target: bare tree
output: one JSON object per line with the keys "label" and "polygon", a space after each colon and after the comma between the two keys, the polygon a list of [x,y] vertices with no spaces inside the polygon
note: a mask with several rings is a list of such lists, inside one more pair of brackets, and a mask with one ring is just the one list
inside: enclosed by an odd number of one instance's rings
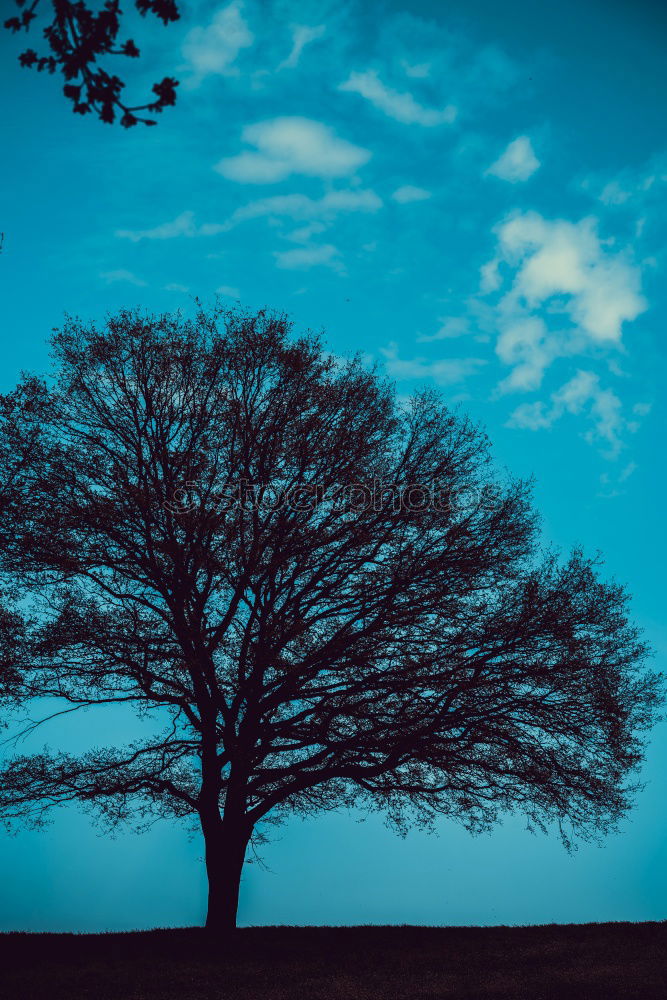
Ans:
{"label": "bare tree", "polygon": [[55,753],[15,756],[0,775],[0,810],[8,820],[42,821],[47,806],[72,801],[97,806],[111,823],[149,814],[198,817],[203,834],[209,883],[208,926],[223,931],[234,927],[245,852],[258,822],[362,801],[385,812],[399,827],[445,815],[476,829],[489,826],[503,810],[519,809],[539,824],[557,822],[565,837],[603,832],[627,810],[643,745],[638,734],[651,723],[659,697],[658,679],[642,667],[646,651],[626,616],[624,591],[600,579],[594,562],[576,551],[563,560],[541,550],[527,484],[494,474],[485,434],[426,391],[401,406],[391,385],[356,360],[337,361],[313,335],[294,339],[284,316],[201,310],[194,319],[123,312],[99,328],[71,320],[52,338],[56,369],[48,381],[27,378],[3,401],[0,448],[26,455],[4,494],[0,519],[0,570],[17,601],[5,614],[4,669],[20,679],[19,699],[53,699],[55,710],[122,703],[165,720],[164,731],[140,742],[73,755]]}
{"label": "bare tree", "polygon": [[[153,98],[142,105],[128,106],[123,99],[124,82],[114,73],[109,72],[97,62],[100,57],[123,56],[135,59],[141,54],[133,39],[118,39],[123,14],[118,0],[106,0],[98,10],[82,0],[14,0],[18,13],[4,21],[4,27],[15,34],[32,31],[36,24],[43,24],[42,34],[47,48],[41,52],[29,47],[18,56],[21,66],[52,74],[59,72],[65,80],[63,92],[77,114],[96,113],[101,121],[111,124],[120,113],[120,124],[127,128],[137,124],[156,125],[155,119],[143,117],[144,112],[155,114],[175,104],[177,81],[169,76],[152,86]],[[176,0],[134,0],[134,5],[141,15],[153,14],[166,25],[179,19],[179,6]]]}

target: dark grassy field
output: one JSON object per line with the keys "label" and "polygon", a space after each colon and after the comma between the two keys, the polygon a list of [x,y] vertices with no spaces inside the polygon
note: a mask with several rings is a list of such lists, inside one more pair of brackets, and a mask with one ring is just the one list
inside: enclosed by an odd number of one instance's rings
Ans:
{"label": "dark grassy field", "polygon": [[609,1000],[613,998],[667,998],[667,923],[629,923],[480,928],[367,927],[336,928],[256,928],[239,930],[225,946],[212,944],[199,929],[104,935],[0,934],[0,995],[7,1000],[79,1000],[192,1000],[196,998],[227,1000],[356,1000],[458,998],[495,998],[543,1000],[554,998]]}

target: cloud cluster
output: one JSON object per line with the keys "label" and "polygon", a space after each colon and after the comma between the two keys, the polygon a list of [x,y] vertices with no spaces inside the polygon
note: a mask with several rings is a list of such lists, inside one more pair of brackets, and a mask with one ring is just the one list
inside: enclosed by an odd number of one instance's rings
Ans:
{"label": "cloud cluster", "polygon": [[510,272],[511,284],[496,306],[496,321],[500,331],[495,350],[501,360],[514,369],[501,385],[501,391],[529,390],[538,389],[545,371],[556,357],[585,351],[593,346],[616,346],[620,344],[624,323],[635,319],[648,306],[640,291],[640,272],[624,254],[612,251],[598,235],[595,219],[587,219],[574,223],[564,220],[548,220],[534,212],[515,214],[497,227],[498,253],[482,270],[482,291],[488,293],[502,288],[504,272]]}
{"label": "cloud cluster", "polygon": [[[247,183],[275,183],[295,174],[330,179],[352,174],[370,158],[370,152],[337,136],[331,128],[319,122],[300,117],[279,117],[247,126],[242,133],[243,142],[256,147],[219,162],[215,169],[229,180]],[[117,235],[131,240],[168,238],[173,236],[216,235],[246,221],[263,217],[275,220],[282,218],[309,224],[285,236],[303,246],[274,252],[277,267],[285,269],[301,269],[324,265],[342,273],[341,253],[332,243],[313,244],[310,237],[324,231],[340,213],[377,212],[382,206],[382,201],[372,189],[331,189],[318,199],[296,193],[258,199],[240,207],[224,222],[196,225],[191,211],[184,213],[172,222],[150,230],[136,231],[121,230]]]}
{"label": "cloud cluster", "polygon": [[[367,189],[340,189],[329,191],[320,198],[314,198],[298,193],[272,196],[250,202],[236,209],[228,219],[219,223],[197,223],[193,211],[182,212],[176,219],[152,228],[140,230],[117,230],[116,236],[136,243],[145,240],[163,240],[184,237],[208,237],[229,231],[239,224],[264,217],[272,222],[305,223],[298,228],[281,232],[280,236],[302,245],[297,248],[274,252],[277,267],[293,270],[325,265],[342,274],[343,268],[340,251],[330,243],[314,245],[311,238],[326,231],[341,213],[373,213],[382,208],[383,202],[374,191]],[[107,281],[130,280],[125,272],[112,272],[103,276]]]}
{"label": "cloud cluster", "polygon": [[255,148],[221,160],[214,168],[227,179],[243,183],[266,184],[281,181],[294,174],[325,178],[333,178],[352,175],[370,159],[372,153],[337,136],[332,129],[320,122],[302,117],[276,117],[246,126],[242,133],[242,142]]}
{"label": "cloud cluster", "polygon": [[369,70],[363,73],[353,72],[347,80],[338,87],[340,91],[359,94],[386,115],[404,124],[416,124],[427,127],[432,127],[444,124],[450,124],[456,119],[457,109],[451,104],[442,109],[427,108],[419,104],[410,92],[398,92],[386,86],[380,79],[376,71]]}
{"label": "cloud cluster", "polygon": [[[549,220],[534,212],[516,213],[496,227],[497,254],[482,267],[481,282],[483,294],[501,293],[490,313],[498,333],[494,351],[503,364],[512,370],[497,386],[499,393],[537,391],[547,370],[557,358],[597,355],[601,350],[620,347],[625,324],[637,318],[648,306],[641,292],[640,271],[627,254],[616,249],[613,241],[600,239],[596,220],[589,217],[575,223],[563,219]],[[549,428],[567,414],[584,416],[590,423],[585,439],[602,447],[605,458],[616,458],[623,446],[624,435],[637,429],[638,422],[624,418],[621,400],[613,390],[603,385],[595,372],[581,368],[546,399],[522,404],[513,411],[508,425],[533,430]]]}

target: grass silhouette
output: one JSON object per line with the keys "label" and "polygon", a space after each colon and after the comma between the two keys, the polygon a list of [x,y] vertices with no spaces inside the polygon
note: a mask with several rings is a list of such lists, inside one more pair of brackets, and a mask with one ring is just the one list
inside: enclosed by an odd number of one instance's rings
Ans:
{"label": "grass silhouette", "polygon": [[437,928],[408,926],[310,927],[261,927],[236,930],[224,943],[197,929],[85,935],[17,933],[0,934],[0,994],[8,1000],[84,1000],[200,1000],[396,1000],[472,1000],[476,998],[551,1000],[558,998],[598,1000],[635,996],[647,1000],[667,997],[667,922],[647,922],[519,927]]}

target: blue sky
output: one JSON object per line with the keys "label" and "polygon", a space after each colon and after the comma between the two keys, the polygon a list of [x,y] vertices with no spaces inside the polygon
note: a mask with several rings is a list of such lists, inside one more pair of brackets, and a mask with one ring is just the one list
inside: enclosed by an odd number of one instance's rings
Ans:
{"label": "blue sky", "polygon": [[[299,328],[322,329],[335,353],[361,351],[393,376],[401,393],[430,384],[487,426],[499,464],[535,480],[546,540],[564,549],[578,543],[605,554],[608,574],[628,583],[635,613],[664,668],[667,645],[664,608],[664,453],[666,354],[667,139],[664,134],[666,12],[653,3],[616,0],[538,4],[524,2],[374,3],[236,2],[193,3],[177,26],[132,25],[143,59],[127,69],[128,90],[142,97],[153,81],[173,72],[180,80],[178,106],[165,112],[157,128],[125,131],[73,116],[55,81],[17,68],[17,41],[2,37],[3,182],[0,197],[3,389],[12,387],[20,371],[45,369],[47,336],[67,312],[96,318],[123,305],[190,309],[194,295],[286,310]],[[491,835],[474,838],[443,822],[438,839],[414,832],[402,842],[374,817],[329,816],[273,830],[260,864],[247,865],[240,911],[241,923],[499,923],[666,918],[667,733],[663,725],[653,734],[637,809],[603,848],[585,846],[569,857],[554,837],[532,836],[516,816]],[[3,844],[0,866],[4,889],[0,928],[94,929],[196,923],[204,911],[200,841],[163,823],[145,834],[98,839],[88,817],[65,811],[46,833],[22,833]],[[113,738],[126,724],[122,717],[84,718],[74,739]],[[54,725],[40,738],[55,746],[74,737]]]}

